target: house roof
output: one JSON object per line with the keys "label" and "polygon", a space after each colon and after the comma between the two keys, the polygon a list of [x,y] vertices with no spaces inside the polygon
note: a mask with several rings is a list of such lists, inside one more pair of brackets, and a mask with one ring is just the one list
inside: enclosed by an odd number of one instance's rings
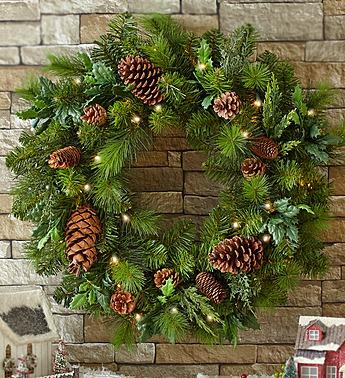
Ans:
{"label": "house roof", "polygon": [[297,350],[294,357],[294,361],[298,363],[305,363],[320,364],[324,364],[325,360],[326,352],[324,351],[301,350],[300,350]]}
{"label": "house roof", "polygon": [[28,287],[0,287],[0,332],[2,332],[16,344],[24,344],[30,342],[50,341],[58,339],[58,337],[52,315],[49,302],[41,287],[30,286]]}
{"label": "house roof", "polygon": [[[343,343],[345,339],[345,319],[343,318],[317,317],[301,316],[299,320],[299,324],[296,341],[295,348],[296,350],[319,351],[336,351]],[[320,341],[311,341],[305,338],[305,334],[306,330],[312,325],[316,324],[322,325],[323,329],[325,333],[323,339]]]}

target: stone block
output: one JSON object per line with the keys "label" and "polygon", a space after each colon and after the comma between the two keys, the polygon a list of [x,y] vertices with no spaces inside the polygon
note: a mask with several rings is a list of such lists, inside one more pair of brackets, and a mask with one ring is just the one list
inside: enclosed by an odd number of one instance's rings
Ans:
{"label": "stone block", "polygon": [[183,153],[183,169],[186,171],[203,171],[202,164],[206,161],[207,157],[205,153],[197,151],[188,151]]}
{"label": "stone block", "polygon": [[142,1],[132,0],[128,0],[128,4],[129,12],[134,13],[164,13],[168,14],[175,13],[180,13],[180,0],[150,0]]}
{"label": "stone block", "polygon": [[217,4],[216,0],[202,0],[204,1],[196,0],[183,0],[182,5],[182,12],[184,13],[199,14],[216,14],[217,12]]}
{"label": "stone block", "polygon": [[297,77],[299,78],[301,82],[303,87],[314,87],[315,89],[315,84],[324,81],[327,77],[327,81],[335,88],[341,88],[344,86],[345,76],[345,63],[325,63],[297,62],[293,62],[296,72]]}
{"label": "stone block", "polygon": [[325,29],[325,39],[330,40],[340,40],[345,39],[345,15],[341,15],[343,16],[326,16],[324,17]]}
{"label": "stone block", "polygon": [[172,151],[168,151],[168,165],[171,167],[181,167],[181,152]]}
{"label": "stone block", "polygon": [[10,111],[8,110],[0,110],[0,129],[9,129],[10,127]]}
{"label": "stone block", "polygon": [[43,43],[47,45],[53,44],[77,44],[80,42],[79,31],[79,15],[65,15],[61,16],[53,15],[43,15],[41,23],[42,27],[42,37]]}
{"label": "stone block", "polygon": [[337,127],[345,121],[345,109],[329,109],[325,111],[325,116],[331,127]]}
{"label": "stone block", "polygon": [[155,359],[155,343],[141,343],[136,345],[133,349],[129,350],[125,347],[121,347],[119,350],[115,351],[115,361],[118,363],[139,364],[142,363],[153,364]]}
{"label": "stone block", "polygon": [[327,230],[323,232],[322,236],[322,240],[329,243],[336,242],[345,242],[345,219],[343,218],[332,218],[330,222]]}
{"label": "stone block", "polygon": [[13,46],[34,45],[40,43],[40,26],[39,22],[1,22],[0,37],[0,45],[5,46]]}
{"label": "stone block", "polygon": [[194,344],[178,344],[174,345],[168,344],[158,344],[156,347],[156,364],[192,364],[215,363],[255,363],[256,359],[256,346],[252,345],[239,345],[235,348],[231,345],[216,345],[210,346]]}
{"label": "stone block", "polygon": [[[314,306],[318,307],[321,306],[321,283],[316,281],[303,281],[294,291],[290,292],[288,300],[288,306],[303,307]],[[262,361],[257,361],[260,362]],[[270,361],[273,362],[275,361]]]}
{"label": "stone block", "polygon": [[323,306],[323,316],[338,317],[345,317],[345,303],[324,303]]}
{"label": "stone block", "polygon": [[16,93],[12,93],[11,114],[15,114],[18,112],[28,109],[30,106],[30,102],[22,98],[21,95],[20,95]]}
{"label": "stone block", "polygon": [[0,65],[16,65],[20,63],[19,51],[19,47],[0,47]]}
{"label": "stone block", "polygon": [[[0,91],[14,91],[23,85],[28,81],[29,75],[32,75],[40,73],[40,69],[38,67],[22,66],[18,66],[14,67],[0,67]],[[0,43],[2,44],[1,40]],[[1,39],[1,34],[0,38]]]}
{"label": "stone block", "polygon": [[245,365],[238,364],[234,365],[220,365],[220,376],[225,378],[234,377],[240,377],[245,371],[245,374],[250,375],[257,377],[264,376],[272,376],[281,370],[281,364],[261,364]]}
{"label": "stone block", "polygon": [[20,259],[0,259],[0,268],[1,272],[0,279],[0,285],[18,285],[19,282],[22,285],[58,285],[60,281],[60,276],[55,276],[49,277],[38,275],[34,270],[32,266],[28,260]]}
{"label": "stone block", "polygon": [[327,62],[343,62],[345,54],[345,41],[306,41],[306,61],[311,61],[318,62],[316,61]]}
{"label": "stone block", "polygon": [[99,317],[94,317],[86,314],[84,322],[84,332],[85,342],[90,343],[106,343],[110,342],[113,335],[115,324],[113,318]]}
{"label": "stone block", "polygon": [[129,172],[130,186],[133,191],[182,191],[183,185],[183,176],[182,169],[178,168],[174,168],[166,167],[162,168],[156,167],[158,168],[132,168]]}
{"label": "stone block", "polygon": [[78,315],[74,314],[72,315],[54,315],[54,322],[56,326],[59,337],[57,341],[62,338],[66,343],[84,343],[83,326],[83,315]]}
{"label": "stone block", "polygon": [[230,3],[224,0],[220,4],[220,26],[222,31],[227,33],[232,31],[237,27],[250,22],[256,28],[260,35],[260,40],[281,40],[285,41],[294,40],[315,40],[323,38],[323,17],[322,4],[317,3],[313,4],[307,3],[292,3],[264,3],[246,4]]}
{"label": "stone block", "polygon": [[196,226],[196,230],[199,231],[202,225],[207,217],[205,216],[195,215],[169,214],[165,214],[161,221],[162,229],[168,229],[172,227],[176,222],[181,221],[187,221],[192,222]]}
{"label": "stone block", "polygon": [[212,209],[217,205],[218,199],[217,197],[210,197],[190,196],[188,195],[184,197],[184,213],[187,214],[204,215],[208,215]]}
{"label": "stone block", "polygon": [[332,182],[332,194],[335,195],[345,195],[345,183],[344,179],[345,171],[345,166],[340,166],[336,167],[330,167],[329,170],[329,177]]}
{"label": "stone block", "polygon": [[172,18],[179,22],[187,31],[193,32],[198,35],[201,35],[207,31],[211,29],[218,29],[219,25],[218,15],[173,15]]}
{"label": "stone block", "polygon": [[31,127],[31,120],[23,120],[14,114],[11,114],[10,119],[11,130],[12,129],[30,129]]}
{"label": "stone block", "polygon": [[0,92],[0,108],[1,110],[5,110],[10,109],[11,103],[11,94],[8,92]]}
{"label": "stone block", "polygon": [[25,250],[25,246],[27,242],[25,241],[19,240],[21,241],[15,240],[13,240],[12,243],[12,258],[26,258]]}
{"label": "stone block", "polygon": [[182,192],[142,192],[137,194],[135,199],[142,208],[154,210],[159,213],[169,213],[167,214],[182,213],[183,211],[183,203]]}
{"label": "stone block", "polygon": [[69,361],[75,363],[97,363],[101,364],[106,363],[112,363],[114,360],[114,348],[111,344],[97,343],[88,344],[90,343],[85,343],[83,344],[67,344],[66,349],[69,354]]}
{"label": "stone block", "polygon": [[323,1],[324,11],[325,15],[344,15],[345,13],[345,4],[343,0],[325,0]]}
{"label": "stone block", "polygon": [[222,188],[220,184],[211,181],[201,172],[191,172],[187,171],[185,174],[185,194],[199,195],[208,196],[217,196]]}
{"label": "stone block", "polygon": [[168,166],[168,159],[167,152],[165,151],[143,151],[145,152],[141,152],[137,155],[137,159],[132,164],[133,167],[153,167]]}
{"label": "stone block", "polygon": [[334,151],[334,155],[330,160],[330,165],[345,165],[345,147],[339,147]]}
{"label": "stone block", "polygon": [[260,363],[285,363],[288,359],[288,358],[294,354],[294,345],[278,345],[260,346],[259,344],[257,351],[257,362]]}
{"label": "stone block", "polygon": [[4,240],[0,240],[0,259],[6,258],[10,258],[11,256],[11,245],[10,241]]}
{"label": "stone block", "polygon": [[11,212],[12,204],[12,197],[8,194],[0,194],[0,214],[4,214],[9,213]]}
{"label": "stone block", "polygon": [[333,216],[338,216],[342,217],[345,216],[345,196],[333,196],[332,195],[330,205],[331,203],[330,210],[330,215]]}
{"label": "stone block", "polygon": [[27,240],[30,238],[32,230],[32,226],[26,222],[23,222],[18,220],[12,216],[3,214],[0,214],[0,239],[5,239],[9,240],[14,239],[23,240]]}
{"label": "stone block", "polygon": [[84,314],[85,312],[86,311],[80,310],[73,310],[67,307],[65,307],[61,304],[58,304],[52,296],[55,290],[55,287],[51,286],[49,286],[44,288],[46,293],[47,293],[51,306],[51,311],[52,309],[53,314],[67,315],[76,314]]}
{"label": "stone block", "polygon": [[118,373],[134,377],[147,378],[188,378],[195,377],[200,374],[213,377],[218,375],[219,371],[218,365],[166,365],[162,366],[156,365],[120,365],[119,368]]}
{"label": "stone block", "polygon": [[43,46],[25,46],[21,48],[21,54],[23,63],[29,65],[43,65],[49,63],[47,56],[50,54],[60,55],[73,54],[79,51],[86,51],[92,48],[94,46],[89,44],[85,44],[83,45],[65,45]]}
{"label": "stone block", "polygon": [[339,266],[331,266],[328,270],[328,271],[325,275],[321,277],[321,279],[326,280],[331,280],[340,279],[342,278],[341,271],[341,267]]}
{"label": "stone block", "polygon": [[21,133],[21,130],[0,130],[0,155],[4,156],[8,154],[11,150],[20,145],[19,141],[19,137]]}
{"label": "stone block", "polygon": [[40,20],[39,0],[1,0],[0,5],[0,21],[14,21],[35,20]]}
{"label": "stone block", "polygon": [[299,42],[259,42],[257,46],[257,54],[259,55],[263,53],[263,52],[267,50],[275,54],[282,59],[293,61],[303,61],[305,52],[305,43]]}
{"label": "stone block", "polygon": [[[4,194],[9,193],[13,185],[14,181],[14,176],[7,168],[5,162],[5,157],[0,157],[0,173],[1,171],[0,180],[0,193]],[[0,229],[0,235],[1,233],[1,227]],[[1,235],[0,238],[1,240]],[[10,239],[12,238],[7,238]]]}
{"label": "stone block", "polygon": [[325,303],[334,303],[341,302],[344,300],[345,294],[345,280],[332,280],[328,281],[323,281],[322,284],[322,302]]}
{"label": "stone block", "polygon": [[190,148],[185,138],[175,137],[155,137],[154,140],[153,146],[153,150],[158,151],[182,151],[189,150]]}
{"label": "stone block", "polygon": [[107,29],[109,21],[115,16],[110,14],[94,14],[88,15],[83,13],[80,17],[80,43],[92,43],[99,38],[100,35],[105,33]]}
{"label": "stone block", "polygon": [[128,11],[127,5],[127,1],[119,0],[112,0],[108,1],[100,0],[84,0],[81,2],[78,0],[64,0],[63,7],[60,0],[40,0],[41,13],[56,14],[70,14],[93,13],[119,13]]}

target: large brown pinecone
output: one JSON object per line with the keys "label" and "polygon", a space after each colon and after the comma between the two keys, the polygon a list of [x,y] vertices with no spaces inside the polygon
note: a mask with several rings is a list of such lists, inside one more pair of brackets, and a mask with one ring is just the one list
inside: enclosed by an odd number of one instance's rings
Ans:
{"label": "large brown pinecone", "polygon": [[276,142],[270,138],[263,136],[258,138],[257,138],[253,141],[251,147],[250,145],[250,150],[257,156],[265,159],[272,160],[276,158],[277,158],[279,151],[278,146]]}
{"label": "large brown pinecone", "polygon": [[161,76],[161,70],[147,59],[143,57],[130,55],[122,59],[118,65],[118,72],[125,85],[133,87],[131,91],[134,96],[138,98],[147,105],[154,105],[159,103],[164,99],[158,87],[158,82]]}
{"label": "large brown pinecone", "polygon": [[125,315],[130,313],[133,312],[136,307],[136,304],[134,296],[130,293],[123,290],[119,288],[115,291],[111,297],[110,302],[110,306],[113,310],[114,311],[121,315]]}
{"label": "large brown pinecone", "polygon": [[244,177],[248,178],[256,176],[261,176],[265,174],[266,170],[266,165],[260,160],[256,158],[247,158],[242,162],[241,167],[241,171]]}
{"label": "large brown pinecone", "polygon": [[256,237],[243,238],[239,236],[235,236],[229,239],[225,239],[215,246],[209,256],[210,261],[213,267],[219,270],[223,273],[231,273],[235,275],[242,271],[243,272],[248,273],[258,269],[262,266],[263,260],[263,245],[260,239]]}
{"label": "large brown pinecone", "polygon": [[174,287],[176,287],[180,284],[181,280],[180,276],[179,275],[174,269],[165,268],[158,270],[154,275],[154,282],[157,288],[159,288],[163,286],[169,278],[171,278],[173,283]]}
{"label": "large brown pinecone", "polygon": [[57,150],[52,153],[51,154],[48,163],[51,168],[58,169],[63,169],[70,168],[77,165],[79,162],[81,157],[81,153],[79,149],[77,147],[73,146],[70,146]]}
{"label": "large brown pinecone", "polygon": [[80,117],[84,122],[100,127],[104,126],[107,122],[107,112],[105,108],[98,104],[94,104],[89,106],[84,109],[84,113],[85,114]]}
{"label": "large brown pinecone", "polygon": [[223,287],[211,273],[207,272],[200,272],[196,277],[196,285],[199,291],[202,293],[214,303],[219,304],[223,302],[227,296],[227,292]]}
{"label": "large brown pinecone", "polygon": [[95,210],[88,206],[82,206],[72,213],[66,226],[66,231],[65,238],[67,245],[66,255],[71,262],[69,266],[69,272],[79,275],[81,270],[88,271],[96,260],[97,258],[97,253],[95,245],[97,237],[101,232],[101,222]]}
{"label": "large brown pinecone", "polygon": [[213,107],[214,110],[217,114],[220,117],[231,120],[232,119],[240,112],[241,105],[241,101],[238,95],[234,92],[225,92],[219,97],[214,100]]}

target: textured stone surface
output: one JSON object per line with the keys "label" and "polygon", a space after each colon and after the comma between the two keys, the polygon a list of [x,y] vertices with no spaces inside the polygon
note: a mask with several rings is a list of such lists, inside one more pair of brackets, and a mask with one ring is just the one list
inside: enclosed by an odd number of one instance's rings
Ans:
{"label": "textured stone surface", "polygon": [[5,241],[0,240],[0,257],[1,259],[6,258],[10,258],[11,256],[11,242],[9,241],[3,240]]}
{"label": "textured stone surface", "polygon": [[16,93],[12,93],[11,112],[11,113],[15,114],[20,111],[22,111],[30,107],[30,103],[26,100],[21,97],[22,96]]}
{"label": "textured stone surface", "polygon": [[339,219],[332,219],[330,220],[328,229],[323,233],[323,238],[322,236],[323,241],[328,242],[345,242],[345,219],[341,218],[337,218]]}
{"label": "textured stone surface", "polygon": [[323,20],[322,5],[317,3],[313,4],[292,4],[268,3],[246,4],[232,4],[223,1],[220,5],[220,26],[222,31],[228,32],[245,23],[250,23],[254,25],[259,32],[261,40],[296,40],[321,39],[323,31]]}
{"label": "textured stone surface", "polygon": [[180,13],[180,0],[163,0],[165,1],[157,0],[149,0],[143,1],[131,0],[127,0],[128,2],[129,12],[138,13],[151,13],[155,12],[160,13]]}
{"label": "textured stone surface", "polygon": [[22,20],[39,20],[40,16],[39,4],[39,0],[1,0],[0,5],[0,21],[9,21],[13,20],[17,21]]}
{"label": "textured stone surface", "polygon": [[323,281],[322,284],[322,300],[324,303],[331,302],[341,302],[344,300],[345,292],[345,281],[343,280],[333,280],[331,281]]}
{"label": "textured stone surface", "polygon": [[306,61],[314,61],[335,62],[343,62],[345,54],[345,41],[310,41],[306,43]]}
{"label": "textured stone surface", "polygon": [[330,280],[335,279],[333,280],[341,279],[341,267],[339,266],[331,266],[328,271],[322,278],[322,279],[326,280]]}
{"label": "textured stone surface", "polygon": [[266,50],[270,51],[274,53],[282,59],[297,61],[304,60],[305,48],[305,44],[301,42],[260,42],[257,47],[257,51],[258,55],[262,54]]}
{"label": "textured stone surface", "polygon": [[264,364],[242,365],[237,364],[235,365],[220,365],[220,371],[221,377],[227,378],[237,376],[235,377],[240,377],[244,372],[249,375],[262,376],[271,376],[275,374],[273,373],[279,372],[281,368],[281,364]]}
{"label": "textured stone surface", "polygon": [[332,196],[331,199],[331,203],[330,214],[333,216],[345,216],[345,196]]}
{"label": "textured stone surface", "polygon": [[86,315],[85,317],[84,330],[85,342],[95,343],[101,343],[110,342],[113,335],[114,326],[113,319],[104,317],[98,318]]}
{"label": "textured stone surface", "polygon": [[20,63],[19,50],[17,47],[0,47],[0,65],[16,65]]}
{"label": "textured stone surface", "polygon": [[[294,291],[290,293],[288,303],[289,306],[302,306],[300,307],[309,306],[321,306],[321,282],[302,282]],[[270,361],[273,362],[275,361]]]}
{"label": "textured stone surface", "polygon": [[58,331],[59,339],[63,339],[67,343],[84,343],[83,328],[83,315],[54,315],[54,321]]}
{"label": "textured stone surface", "polygon": [[217,345],[211,346],[188,344],[179,344],[175,345],[165,344],[158,344],[156,347],[156,363],[190,364],[193,363],[255,363],[256,348],[255,346],[247,345],[240,345],[235,348],[230,345]]}
{"label": "textured stone surface", "polygon": [[92,344],[86,343],[82,344],[67,344],[67,348],[66,348],[69,353],[69,361],[77,363],[83,362],[88,363],[97,363],[101,364],[106,363],[110,363],[114,361],[114,349],[111,344],[95,343]]}
{"label": "textured stone surface", "polygon": [[330,264],[333,265],[345,265],[345,243],[336,243],[326,247],[324,251],[325,253],[329,258]]}
{"label": "textured stone surface", "polygon": [[180,152],[172,151],[168,151],[168,165],[171,167],[181,167],[181,154]]}
{"label": "textured stone surface", "polygon": [[8,194],[0,194],[0,213],[10,213],[12,205],[12,197]]}
{"label": "textured stone surface", "polygon": [[0,231],[0,239],[6,239],[10,240],[13,239],[26,240],[30,237],[32,228],[29,224],[18,220],[12,216],[1,214],[0,217],[1,226]]}
{"label": "textured stone surface", "polygon": [[217,11],[217,4],[216,0],[183,0],[182,5],[182,13],[203,14],[215,14]]}
{"label": "textured stone surface", "polygon": [[294,345],[277,345],[273,346],[258,346],[257,353],[257,362],[260,363],[285,363],[289,357],[293,355],[294,353]]}
{"label": "textured stone surface", "polygon": [[183,25],[186,30],[191,31],[199,35],[200,35],[207,31],[211,29],[218,29],[218,16],[208,15],[176,15],[172,17],[178,21],[182,25]]}
{"label": "textured stone surface", "polygon": [[[14,177],[9,171],[6,166],[5,161],[5,157],[0,157],[0,173],[1,171],[0,180],[0,193],[9,193],[13,183]],[[1,233],[1,227],[0,229],[0,235]]]}
{"label": "textured stone surface", "polygon": [[344,15],[345,13],[345,4],[343,0],[324,0],[323,3],[324,7],[324,11],[326,15]]}
{"label": "textured stone surface", "polygon": [[25,241],[21,241],[16,240],[12,241],[12,258],[26,258],[25,252],[24,251],[25,245],[27,242]]}
{"label": "textured stone surface", "polygon": [[10,111],[8,110],[0,110],[0,129],[8,129],[10,126]]}
{"label": "textured stone surface", "polygon": [[31,120],[23,120],[18,117],[14,114],[11,114],[10,119],[11,130],[12,129],[30,129],[31,127]]}
{"label": "textured stone surface", "polygon": [[7,155],[13,148],[18,146],[19,144],[19,137],[21,133],[21,130],[0,130],[0,155]]}
{"label": "textured stone surface", "polygon": [[137,156],[137,161],[133,162],[132,166],[137,167],[145,167],[164,166],[168,166],[168,159],[167,152],[165,151],[144,151],[146,152],[139,153]]}
{"label": "textured stone surface", "polygon": [[41,12],[44,13],[63,14],[72,13],[118,13],[127,11],[127,1],[119,0],[110,0],[106,2],[103,0],[83,0],[82,2],[79,0],[65,0],[62,7],[61,0],[40,0]]}
{"label": "textured stone surface", "polygon": [[345,63],[323,63],[295,62],[294,65],[296,70],[296,74],[304,87],[313,86],[319,82],[324,80],[327,77],[328,82],[335,88],[341,88],[344,86],[345,76]]}
{"label": "textured stone surface", "polygon": [[81,43],[91,43],[95,41],[102,34],[106,32],[108,23],[115,15],[106,15],[94,14],[92,15],[80,15],[80,33]]}
{"label": "textured stone surface", "polygon": [[218,184],[209,180],[202,172],[185,172],[185,193],[188,194],[200,195],[217,196],[220,190],[221,190],[221,186]]}
{"label": "textured stone surface", "polygon": [[150,209],[154,210],[159,213],[183,213],[183,203],[182,192],[143,192],[141,193],[137,193],[136,198],[140,206],[146,209]]}
{"label": "textured stone surface", "polygon": [[0,45],[4,46],[21,45],[34,45],[40,43],[40,24],[37,22],[2,22],[1,25],[0,41]]}
{"label": "textured stone surface", "polygon": [[42,27],[42,39],[44,44],[79,44],[79,15],[66,15],[62,16],[50,15],[43,15],[41,23]]}
{"label": "textured stone surface", "polygon": [[196,151],[188,151],[183,153],[183,169],[187,171],[203,171],[202,164],[206,159],[207,157],[205,153],[200,152]]}
{"label": "textured stone surface", "polygon": [[[0,67],[0,91],[14,91],[21,86],[27,81],[30,74],[38,73],[40,72],[39,68],[35,67],[25,66],[20,66],[16,67]],[[0,38],[1,39],[1,34]],[[1,45],[1,40],[0,42]]]}
{"label": "textured stone surface", "polygon": [[118,363],[146,363],[150,364],[154,363],[155,357],[155,343],[142,343],[138,344],[130,351],[125,347],[120,348],[119,350],[115,351],[115,361]]}
{"label": "textured stone surface", "polygon": [[186,214],[205,215],[209,214],[211,210],[215,207],[218,201],[217,197],[209,197],[189,196],[185,196],[184,199],[184,213]]}
{"label": "textured stone surface", "polygon": [[341,166],[339,167],[330,167],[329,170],[329,177],[331,181],[332,179],[332,194],[337,195],[345,195],[345,182],[343,178],[345,173],[345,166]]}
{"label": "textured stone surface", "polygon": [[190,149],[190,148],[185,138],[173,137],[155,137],[154,142],[153,149],[157,151],[167,151],[165,150],[174,151],[182,151]]}
{"label": "textured stone surface", "polygon": [[345,303],[327,303],[323,304],[323,316],[343,317],[345,317]]}
{"label": "textured stone surface", "polygon": [[325,38],[329,40],[338,39],[345,39],[345,15],[341,16],[325,16],[324,20],[325,26]]}
{"label": "textured stone surface", "polygon": [[0,109],[10,109],[11,101],[11,97],[9,92],[0,92]]}

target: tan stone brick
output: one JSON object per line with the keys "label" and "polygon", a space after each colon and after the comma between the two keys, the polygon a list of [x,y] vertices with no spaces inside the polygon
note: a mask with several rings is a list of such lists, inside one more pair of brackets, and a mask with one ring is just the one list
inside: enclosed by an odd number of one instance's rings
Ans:
{"label": "tan stone brick", "polygon": [[165,150],[174,151],[182,151],[189,150],[190,148],[185,138],[175,137],[155,137],[154,140],[153,146],[153,150],[158,151],[167,151]]}
{"label": "tan stone brick", "polygon": [[39,0],[1,0],[0,5],[0,21],[10,21],[31,20],[39,20],[40,16],[39,4]]}
{"label": "tan stone brick", "polygon": [[[304,281],[293,291],[289,293],[288,305],[291,306],[297,306],[295,307],[302,306],[300,307],[309,306],[321,306],[321,283],[314,281]],[[274,360],[270,362],[275,362]],[[260,362],[262,361],[257,361]]]}
{"label": "tan stone brick", "polygon": [[329,40],[344,39],[345,39],[345,15],[341,16],[326,16],[324,17],[325,29],[325,39]]}
{"label": "tan stone brick", "polygon": [[285,363],[289,357],[293,355],[294,353],[294,345],[270,345],[260,346],[259,344],[258,348],[257,361],[259,363]]}
{"label": "tan stone brick", "polygon": [[[14,183],[14,175],[12,175],[8,169],[7,169],[5,161],[5,157],[0,157],[0,173],[1,171],[0,180],[0,193],[4,194],[9,193]],[[1,234],[1,229],[0,232]]]}
{"label": "tan stone brick", "polygon": [[10,109],[11,104],[11,100],[10,93],[8,92],[0,92],[0,109],[5,110]]}
{"label": "tan stone brick", "polygon": [[18,47],[0,47],[0,65],[16,65],[20,63],[19,51]]}
{"label": "tan stone brick", "polygon": [[157,0],[146,0],[145,2],[141,1],[133,0],[128,0],[129,12],[136,13],[151,13],[155,12],[160,13],[165,13],[169,14],[174,13],[180,13],[180,4],[179,0],[163,0],[165,1]]}
{"label": "tan stone brick", "polygon": [[329,226],[327,230],[323,233],[322,237],[322,241],[330,243],[335,242],[345,242],[345,219],[341,218],[337,218],[339,219],[333,219],[329,222]]}
{"label": "tan stone brick", "polygon": [[345,171],[345,166],[340,166],[336,167],[330,167],[329,170],[329,178],[332,182],[332,194],[337,195],[345,195],[345,183],[344,179]]}
{"label": "tan stone brick", "polygon": [[345,268],[343,265],[341,268],[341,279],[345,279]]}
{"label": "tan stone brick", "polygon": [[345,54],[345,41],[306,41],[306,61],[312,61],[333,62],[343,62]]}
{"label": "tan stone brick", "polygon": [[179,22],[185,29],[198,35],[201,35],[207,31],[211,29],[218,29],[219,24],[218,21],[218,16],[214,15],[173,15],[172,18]]}
{"label": "tan stone brick", "polygon": [[138,204],[142,207],[146,209],[150,209],[154,210],[159,213],[170,213],[168,214],[177,213],[183,213],[183,203],[182,192],[143,192],[137,193],[135,199]]}
{"label": "tan stone brick", "polygon": [[196,0],[183,0],[182,5],[182,12],[184,13],[201,14],[216,14],[217,12],[217,4],[216,0],[202,0],[204,1]]}
{"label": "tan stone brick", "polygon": [[235,364],[237,365],[221,365],[220,370],[220,376],[225,378],[232,377],[239,377],[243,374],[258,376],[271,376],[280,371],[281,369],[281,364],[261,364],[245,365],[241,365]]}
{"label": "tan stone brick", "polygon": [[216,205],[218,201],[218,197],[210,197],[190,196],[188,195],[184,197],[184,213],[187,214],[204,215],[208,215],[211,211]]}
{"label": "tan stone brick", "polygon": [[325,275],[321,277],[324,280],[332,280],[341,279],[341,267],[339,266],[331,266],[328,270],[328,271]]}
{"label": "tan stone brick", "polygon": [[103,1],[105,0],[84,0],[81,2],[78,0],[64,0],[63,7],[60,0],[40,0],[41,13],[56,14],[65,14],[72,13],[70,14],[93,13],[119,13],[128,11],[127,5],[127,1],[119,0]]}
{"label": "tan stone brick", "polygon": [[181,167],[181,152],[172,151],[168,151],[168,165],[171,167]]}
{"label": "tan stone brick", "polygon": [[37,22],[1,22],[0,27],[0,45],[5,46],[10,46],[17,45],[21,46],[26,45],[34,45],[40,43],[40,24]]}
{"label": "tan stone brick", "polygon": [[145,167],[168,166],[168,161],[167,152],[165,151],[144,151],[146,152],[142,152],[137,155],[137,160],[133,162],[132,166],[135,167]]}
{"label": "tan stone brick", "polygon": [[20,144],[19,141],[19,137],[21,133],[21,130],[0,130],[0,155],[6,155],[12,150]]}
{"label": "tan stone brick", "polygon": [[196,195],[213,196],[217,196],[222,188],[220,184],[210,181],[202,172],[191,172],[187,171],[185,174],[185,193],[188,194]]}
{"label": "tan stone brick", "polygon": [[6,129],[10,128],[10,111],[8,110],[0,110],[0,129]]}
{"label": "tan stone brick", "polygon": [[323,3],[324,7],[324,11],[326,15],[344,15],[345,13],[345,4],[343,0],[324,0]]}
{"label": "tan stone brick", "polygon": [[16,93],[12,93],[12,98],[11,96],[12,101],[11,106],[11,113],[16,114],[17,112],[25,110],[29,108],[30,107],[30,103],[29,101],[22,98],[21,95],[20,95]]}
{"label": "tan stone brick", "polygon": [[10,258],[11,256],[11,243],[10,241],[6,241],[0,240],[0,259],[6,258]]}
{"label": "tan stone brick", "polygon": [[333,280],[331,281],[323,281],[322,284],[322,299],[323,303],[324,303],[335,302],[333,303],[341,302],[344,300],[345,294],[345,281],[343,280]]}
{"label": "tan stone brick", "polygon": [[0,194],[0,213],[4,214],[5,213],[9,213],[11,212],[12,204],[12,197],[8,194]]}
{"label": "tan stone brick", "polygon": [[336,243],[325,247],[324,252],[328,257],[331,265],[335,266],[340,265],[345,265],[345,244],[341,243]]}
{"label": "tan stone brick", "polygon": [[345,89],[335,89],[334,91],[333,89],[334,97],[334,103],[329,107],[340,108],[345,108]]}
{"label": "tan stone brick", "polygon": [[342,124],[345,120],[345,109],[327,109],[325,113],[327,121],[328,121],[331,127],[336,127]]}
{"label": "tan stone brick", "polygon": [[25,246],[27,243],[27,241],[23,241],[13,240],[12,243],[12,258],[22,258],[20,259],[26,258],[25,247]]}
{"label": "tan stone brick", "polygon": [[42,72],[38,67],[22,66],[17,66],[15,67],[0,67],[0,91],[14,91],[23,85],[28,81],[29,75],[37,74]]}
{"label": "tan stone brick", "polygon": [[130,350],[126,347],[121,347],[119,350],[115,351],[115,361],[118,363],[126,363],[135,364],[144,363],[153,364],[155,359],[155,343],[142,343],[140,344],[136,344],[132,350]]}
{"label": "tan stone brick", "polygon": [[114,15],[108,14],[99,14],[87,15],[85,14],[80,16],[80,35],[81,43],[92,43],[99,38],[99,36],[107,31],[108,24],[113,17],[114,19]]}
{"label": "tan stone brick", "polygon": [[77,44],[80,42],[79,33],[79,15],[65,15],[61,16],[53,15],[43,15],[41,23],[42,27],[42,39],[44,44]]}
{"label": "tan stone brick", "polygon": [[324,303],[323,306],[323,316],[340,317],[345,317],[345,303]]}
{"label": "tan stone brick", "polygon": [[82,344],[67,344],[66,348],[69,354],[69,361],[76,363],[99,363],[101,364],[106,363],[110,363],[114,361],[114,348],[111,344],[95,343],[92,344],[86,343]]}
{"label": "tan stone brick", "polygon": [[0,217],[0,225],[1,223],[0,232],[0,239],[8,239],[8,240],[12,239],[27,240],[31,237],[32,227],[30,224],[20,221],[16,219],[12,216],[1,214]]}
{"label": "tan stone brick", "polygon": [[332,196],[331,199],[330,215],[333,216],[345,216],[345,196]]}
{"label": "tan stone brick", "polygon": [[84,322],[84,335],[86,343],[106,343],[110,342],[113,335],[114,329],[115,327],[114,318],[98,317],[87,315],[86,314]]}
{"label": "tan stone brick", "polygon": [[68,343],[84,343],[83,326],[83,315],[78,315],[74,314],[72,315],[54,315],[54,322],[57,328],[58,333],[59,337],[56,342],[61,339]]}
{"label": "tan stone brick", "polygon": [[30,129],[31,127],[31,120],[24,120],[20,118],[14,114],[11,114],[10,119],[11,129]]}
{"label": "tan stone brick", "polygon": [[291,61],[303,61],[305,52],[305,43],[297,42],[260,42],[257,46],[257,53],[258,55],[262,54],[265,50],[271,51],[282,59],[285,59]]}
{"label": "tan stone brick", "polygon": [[345,147],[339,147],[334,151],[334,155],[330,160],[329,164],[332,165],[345,165]]}
{"label": "tan stone brick", "polygon": [[202,164],[206,161],[207,157],[205,153],[197,151],[186,151],[188,152],[183,152],[183,169],[186,171],[203,171]]}

